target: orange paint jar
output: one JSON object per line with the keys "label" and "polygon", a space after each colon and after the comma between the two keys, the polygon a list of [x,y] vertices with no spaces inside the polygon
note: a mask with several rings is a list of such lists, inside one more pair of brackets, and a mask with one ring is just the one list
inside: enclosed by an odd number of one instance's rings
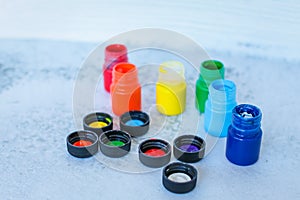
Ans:
{"label": "orange paint jar", "polygon": [[136,66],[130,63],[124,62],[115,65],[113,69],[113,75],[111,88],[111,94],[112,110],[114,114],[119,116],[126,112],[134,110],[141,111],[141,87],[138,78],[138,72]]}

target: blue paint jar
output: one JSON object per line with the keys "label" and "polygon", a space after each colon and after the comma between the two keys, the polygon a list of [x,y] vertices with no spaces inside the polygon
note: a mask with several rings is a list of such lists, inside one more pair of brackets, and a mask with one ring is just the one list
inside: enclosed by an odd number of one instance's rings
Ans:
{"label": "blue paint jar", "polygon": [[261,124],[262,114],[259,108],[255,106],[247,104],[242,104],[235,107],[232,112],[232,124],[229,126],[228,131],[227,141],[226,148],[226,156],[229,161],[235,164],[243,166],[254,164],[258,160],[259,156],[262,136]]}
{"label": "blue paint jar", "polygon": [[228,128],[231,123],[232,116],[232,112],[233,108],[237,105],[236,100],[236,87],[233,81],[227,80],[220,79],[213,81],[209,87],[209,95],[205,105],[205,110],[204,127],[206,132],[213,136],[218,137],[227,137]]}

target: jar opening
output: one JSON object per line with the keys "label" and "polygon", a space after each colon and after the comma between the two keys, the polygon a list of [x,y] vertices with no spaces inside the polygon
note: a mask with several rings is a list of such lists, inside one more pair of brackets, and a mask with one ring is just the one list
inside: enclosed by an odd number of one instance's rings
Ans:
{"label": "jar opening", "polygon": [[240,107],[237,111],[237,112],[241,117],[246,118],[253,118],[259,115],[259,110],[255,109],[254,109],[251,107]]}
{"label": "jar opening", "polygon": [[119,72],[120,73],[126,73],[134,71],[136,69],[135,65],[128,63],[120,63],[122,64],[117,64],[115,67],[115,71]]}
{"label": "jar opening", "polygon": [[209,70],[221,70],[219,69],[223,68],[223,64],[221,62],[214,60],[209,60],[202,63],[203,67]]}
{"label": "jar opening", "polygon": [[118,44],[113,44],[106,47],[106,49],[107,51],[116,53],[119,52],[127,51],[126,47],[124,46],[126,45]]}

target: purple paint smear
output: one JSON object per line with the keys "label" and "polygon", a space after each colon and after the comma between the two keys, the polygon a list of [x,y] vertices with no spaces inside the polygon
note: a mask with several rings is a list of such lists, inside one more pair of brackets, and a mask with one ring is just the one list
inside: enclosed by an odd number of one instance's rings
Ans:
{"label": "purple paint smear", "polygon": [[188,145],[184,145],[180,146],[180,149],[187,152],[196,152],[200,150],[198,146],[191,144],[186,144]]}

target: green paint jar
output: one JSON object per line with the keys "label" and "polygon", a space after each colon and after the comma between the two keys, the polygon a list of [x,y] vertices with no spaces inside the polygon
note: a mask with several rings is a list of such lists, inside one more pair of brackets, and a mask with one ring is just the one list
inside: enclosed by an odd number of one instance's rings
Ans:
{"label": "green paint jar", "polygon": [[223,63],[219,61],[215,60],[207,60],[203,62],[202,61],[200,68],[200,73],[199,78],[196,83],[196,107],[199,111],[200,113],[204,113],[205,109],[205,103],[208,97],[209,92],[208,89],[210,84],[215,80],[220,79],[224,79],[224,73],[225,71]]}

